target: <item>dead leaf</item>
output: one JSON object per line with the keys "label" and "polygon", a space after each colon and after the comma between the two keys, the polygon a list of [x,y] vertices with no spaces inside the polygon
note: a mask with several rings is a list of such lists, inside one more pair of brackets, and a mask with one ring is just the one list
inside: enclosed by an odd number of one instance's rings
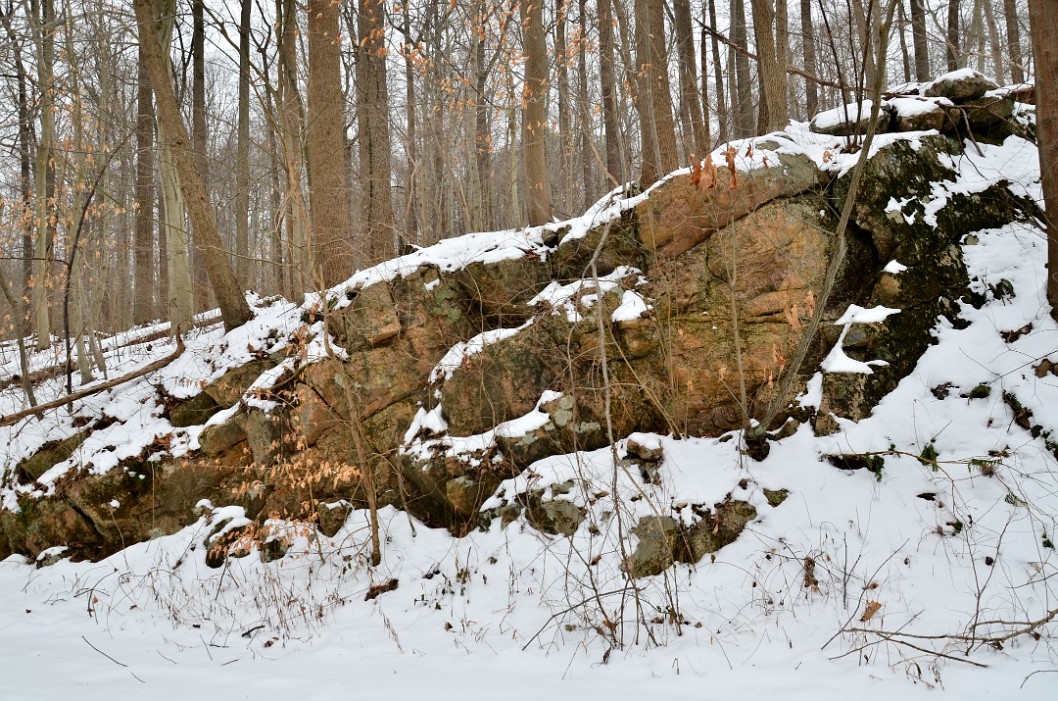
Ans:
{"label": "dead leaf", "polygon": [[726,161],[730,177],[730,185],[731,189],[737,188],[737,178],[735,164],[735,157],[737,154],[737,150],[731,145],[726,152]]}
{"label": "dead leaf", "polygon": [[863,614],[859,620],[862,622],[868,622],[878,611],[882,606],[881,602],[873,601],[868,601]]}

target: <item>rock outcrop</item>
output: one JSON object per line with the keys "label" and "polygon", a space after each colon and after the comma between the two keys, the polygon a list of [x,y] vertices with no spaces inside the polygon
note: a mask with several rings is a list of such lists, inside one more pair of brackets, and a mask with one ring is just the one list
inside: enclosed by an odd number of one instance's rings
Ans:
{"label": "rock outcrop", "polygon": [[[798,393],[836,339],[836,328],[827,323],[801,368],[788,367],[815,311],[835,246],[837,216],[850,179],[780,134],[735,145],[700,168],[675,174],[642,195],[614,194],[582,219],[529,232],[517,246],[469,256],[470,263],[437,265],[425,252],[393,263],[395,273],[362,276],[304,312],[306,327],[328,333],[328,353],[307,354],[308,333],[293,336],[283,353],[259,353],[187,398],[163,400],[174,432],[192,426],[194,450],[174,458],[167,438],[104,474],[74,469],[45,489],[34,481],[77,449],[84,435],[44,446],[12,473],[20,493],[18,509],[0,512],[0,556],[13,551],[33,556],[52,546],[68,546],[75,557],[97,557],[189,523],[199,499],[239,506],[260,524],[273,515],[335,521],[330,504],[364,505],[370,488],[379,502],[407,510],[427,523],[460,533],[498,519],[522,518],[544,532],[569,535],[579,527],[577,508],[528,492],[503,513],[480,510],[501,483],[546,456],[599,448],[636,431],[712,436],[743,427],[772,402],[781,406],[778,422],[809,420],[811,412],[776,394],[783,373],[799,372]],[[1033,205],[1000,186],[972,194],[936,189],[958,179],[952,161],[966,148],[956,139],[937,135],[885,145],[867,164],[834,294],[826,302],[824,321],[834,321],[850,303],[901,309],[900,313],[843,339],[849,356],[888,362],[871,375],[828,375],[816,430],[832,430],[831,413],[859,419],[915,365],[940,315],[956,322],[967,284],[959,243],[965,234],[1036,213]],[[651,574],[675,561],[692,562],[730,541],[756,513],[747,503],[718,504],[696,524],[673,524],[661,518],[639,524],[642,550],[630,567],[635,574]],[[642,458],[648,482],[658,456]],[[974,91],[958,100],[986,99]]]}

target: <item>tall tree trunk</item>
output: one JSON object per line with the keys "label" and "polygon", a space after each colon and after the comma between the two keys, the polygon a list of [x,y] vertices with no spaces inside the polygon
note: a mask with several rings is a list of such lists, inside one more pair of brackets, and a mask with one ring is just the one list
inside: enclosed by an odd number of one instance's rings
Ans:
{"label": "tall tree trunk", "polygon": [[785,66],[780,66],[776,29],[776,18],[774,0],[751,0],[761,85],[761,98],[760,119],[757,130],[758,134],[781,130],[786,127],[788,120],[786,81],[786,73]]}
{"label": "tall tree trunk", "polygon": [[[391,153],[389,127],[389,105],[385,58],[385,7],[381,0],[360,0],[358,20],[358,31],[360,38],[357,60],[357,93],[360,148],[360,178],[362,193],[362,215],[368,247],[368,259],[370,263],[376,263],[392,256],[394,219],[391,195]],[[344,270],[341,279],[348,276],[353,271]]]}
{"label": "tall tree trunk", "polygon": [[597,186],[594,181],[593,166],[594,155],[593,151],[591,106],[589,102],[588,91],[587,49],[585,45],[588,36],[587,9],[587,0],[578,0],[578,28],[581,44],[577,53],[577,98],[580,144],[581,176],[583,183],[583,198],[580,204],[582,210],[586,210],[594,201],[597,196]]}
{"label": "tall tree trunk", "polygon": [[302,183],[304,175],[303,112],[298,77],[297,37],[298,33],[297,8],[295,0],[276,0],[279,89],[279,143],[284,169],[286,204],[285,222],[286,230],[288,296],[292,299],[297,298],[312,285],[309,257],[309,228],[308,209]]}
{"label": "tall tree trunk", "polygon": [[[31,308],[29,300],[32,293],[30,285],[33,275],[34,248],[33,244],[34,224],[32,209],[34,181],[33,176],[33,126],[29,103],[29,76],[21,52],[21,42],[12,25],[10,16],[0,7],[0,19],[8,39],[16,74],[18,97],[18,119],[19,179],[21,234],[21,289],[10,297],[12,317],[18,320],[16,331],[19,335],[20,353],[24,354],[24,340],[23,323]],[[5,285],[5,297],[10,294]],[[23,300],[18,303],[13,300]]]}
{"label": "tall tree trunk", "polygon": [[[725,95],[721,57],[717,33],[716,8],[715,4],[716,0],[708,0],[709,25],[711,29],[714,78],[717,95],[717,109],[719,132],[719,137],[722,142],[731,138],[730,123],[732,113],[728,106]],[[703,65],[703,75],[705,70]]]}
{"label": "tall tree trunk", "polygon": [[1004,14],[1007,32],[1008,50],[1011,76],[1014,83],[1023,83],[1025,79],[1018,13],[1017,0],[1003,0],[1004,8]]}
{"label": "tall tree trunk", "polygon": [[558,113],[558,178],[557,191],[559,195],[558,210],[561,215],[569,215],[572,207],[571,176],[573,147],[572,140],[569,73],[568,68],[568,48],[566,36],[566,28],[568,16],[568,0],[555,0],[555,15],[554,20],[555,34],[554,45],[555,57],[556,93]]}
{"label": "tall tree trunk", "polygon": [[524,0],[521,4],[521,19],[523,26],[526,61],[523,95],[522,145],[525,168],[525,186],[529,226],[536,226],[548,223],[552,217],[552,206],[546,154],[548,125],[547,114],[548,66],[545,28],[543,24],[542,0]]}
{"label": "tall tree trunk", "polygon": [[[816,62],[815,32],[812,17],[812,0],[800,0],[800,10],[803,56],[805,71],[813,76],[818,75],[818,68]],[[806,98],[807,116],[810,120],[819,109],[817,84],[812,80],[806,79]]]}
{"label": "tall tree trunk", "polygon": [[906,32],[908,21],[903,0],[895,0],[900,3],[899,12],[900,16],[899,21],[898,35],[900,48],[901,59],[903,70],[903,79],[905,83],[911,83],[910,54],[906,39]]}
{"label": "tall tree trunk", "polygon": [[140,42],[156,96],[159,131],[164,133],[179,172],[181,189],[184,195],[195,235],[195,243],[202,252],[209,279],[218,302],[225,328],[231,330],[252,318],[252,313],[239,287],[229,260],[222,246],[213,213],[205,191],[167,70],[165,58],[156,34],[155,19],[150,0],[134,0]]}
{"label": "tall tree trunk", "polygon": [[141,57],[139,62],[137,93],[136,172],[135,196],[138,207],[136,211],[134,270],[135,290],[134,323],[141,324],[153,319],[155,314],[154,297],[154,245],[153,224],[155,199],[153,146],[154,136],[154,115],[152,92],[146,65]]}
{"label": "tall tree trunk", "polygon": [[[752,137],[754,129],[753,111],[749,59],[744,51],[729,51],[735,69],[731,73],[733,85],[732,96],[734,123],[734,138]],[[731,0],[731,39],[734,44],[744,50],[748,48],[746,21],[744,0]]]}
{"label": "tall tree trunk", "polygon": [[955,71],[963,65],[963,53],[960,48],[960,31],[959,0],[948,0],[947,22],[945,39],[946,43],[946,58],[948,71]]}
{"label": "tall tree trunk", "polygon": [[664,27],[664,0],[635,0],[636,24],[637,106],[640,117],[642,163],[640,177],[640,185],[645,188],[656,182],[658,178],[676,168],[678,164],[678,156],[671,104],[671,93],[668,77],[668,65]]}
{"label": "tall tree trunk", "polygon": [[[210,172],[208,156],[208,129],[205,102],[205,54],[204,0],[192,0],[192,144],[204,188],[208,202],[210,198]],[[191,251],[191,261],[196,312],[210,307],[210,291],[200,251],[193,247]]]}
{"label": "tall tree trunk", "polygon": [[915,77],[918,82],[928,82],[932,77],[930,73],[930,66],[929,51],[926,30],[924,4],[926,0],[910,0],[910,9],[913,41],[915,56]]}
{"label": "tall tree trunk", "polygon": [[703,156],[711,151],[712,147],[711,118],[710,93],[709,87],[708,54],[709,49],[706,29],[703,21],[700,34],[699,55],[701,66],[701,103],[703,114],[703,138],[704,150],[698,155]]}
{"label": "tall tree trunk", "polygon": [[611,183],[622,184],[626,181],[626,174],[622,167],[619,130],[617,119],[617,104],[615,74],[613,22],[611,11],[611,0],[596,0],[599,30],[600,74],[601,99],[606,155],[606,170]]}
{"label": "tall tree trunk", "polygon": [[1047,299],[1051,306],[1051,316],[1058,322],[1058,40],[1058,16],[1053,0],[1029,0],[1030,31],[1035,73],[1037,142],[1039,149],[1040,170],[1045,210],[1048,258],[1047,273]]}
{"label": "tall tree trunk", "polygon": [[[353,272],[356,262],[355,251],[350,241],[350,219],[345,177],[345,123],[344,100],[341,83],[341,43],[339,27],[339,4],[328,0],[309,0],[307,4],[309,57],[308,64],[306,146],[310,188],[311,228],[310,265],[313,282],[324,287],[330,287],[348,278]],[[361,15],[374,15],[379,8],[378,0],[365,0],[361,5]],[[367,241],[369,258],[374,249],[373,242]]]}
{"label": "tall tree trunk", "polygon": [[[402,49],[404,57],[405,79],[406,138],[405,149],[407,160],[405,183],[407,203],[405,217],[404,242],[419,243],[418,220],[419,195],[418,181],[419,161],[418,150],[416,89],[415,82],[415,49],[411,36],[410,0],[402,0],[402,18],[404,26],[405,37]],[[477,102],[481,102],[482,90],[478,89]]]}
{"label": "tall tree trunk", "polygon": [[[679,69],[680,103],[680,111],[685,120],[684,133],[684,143],[687,157],[694,153],[701,159],[709,150],[701,103],[699,98],[695,57],[694,37],[689,0],[674,0],[674,27]],[[687,133],[688,128],[691,133],[689,139]]]}
{"label": "tall tree trunk", "polygon": [[34,168],[36,204],[36,230],[33,297],[34,317],[38,349],[50,348],[50,290],[52,286],[52,260],[55,235],[55,222],[53,201],[55,184],[54,145],[55,135],[54,82],[54,46],[55,16],[53,0],[31,0],[30,11],[37,51],[37,79],[40,96],[40,133],[35,158]]}
{"label": "tall tree trunk", "polygon": [[996,23],[991,0],[982,0],[982,2],[988,2],[984,12],[984,18],[987,28],[991,62],[992,60],[994,77],[1001,86],[1006,83],[1002,57],[1002,45],[999,36],[998,28]]}
{"label": "tall tree trunk", "polygon": [[250,193],[250,170],[249,157],[250,135],[250,107],[249,100],[250,58],[251,0],[241,0],[241,8],[239,30],[239,62],[236,173],[235,229],[236,276],[243,289],[250,287],[249,203]]}

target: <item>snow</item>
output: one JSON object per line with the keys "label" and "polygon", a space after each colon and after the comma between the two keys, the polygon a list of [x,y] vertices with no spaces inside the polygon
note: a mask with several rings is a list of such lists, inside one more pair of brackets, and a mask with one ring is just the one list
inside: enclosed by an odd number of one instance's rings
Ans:
{"label": "snow", "polygon": [[883,269],[884,272],[893,275],[897,275],[907,270],[907,267],[894,259],[885,265]]}
{"label": "snow", "polygon": [[840,107],[818,113],[812,120],[812,124],[818,129],[830,129],[846,123],[859,123],[869,119],[873,105],[873,101],[865,99],[860,102],[849,103]]}
{"label": "snow", "polygon": [[[1058,655],[1053,624],[994,646],[950,637],[1010,629],[983,621],[1036,621],[1056,608],[1058,559],[1052,546],[1058,524],[1058,468],[1050,441],[1058,434],[1058,376],[1033,371],[1041,358],[1058,362],[1058,332],[1044,294],[1046,240],[1034,222],[976,232],[977,244],[963,249],[974,289],[990,300],[979,309],[962,305],[963,329],[942,321],[916,368],[862,422],[839,421],[839,432],[817,438],[808,424],[772,446],[769,458],[756,463],[740,452],[737,432],[713,439],[636,434],[639,443],[664,450],[653,480],[606,449],[549,457],[502,483],[485,506],[498,508],[528,491],[570,502],[586,515],[571,538],[542,534],[520,518],[456,538],[388,507],[379,512],[384,544],[382,564],[374,570],[366,563],[368,514],[357,509],[333,538],[279,517],[266,522],[269,538],[290,544],[285,559],[264,564],[256,552],[214,570],[205,566],[206,539],[218,524],[229,530],[249,523],[240,507],[199,502],[200,521],[174,534],[134,545],[99,563],[60,561],[43,568],[17,555],[0,562],[0,696],[6,699],[158,699],[340,696],[455,699],[615,698],[765,695],[796,701],[826,697],[834,690],[862,699],[1053,698]],[[80,418],[104,413],[116,419],[33,486],[3,489],[4,506],[15,511],[21,498],[51,490],[76,465],[103,472],[159,436],[169,435],[174,456],[193,448],[203,427],[175,429],[163,417],[154,386],[181,398],[256,354],[298,349],[305,363],[328,356],[321,323],[310,326],[306,346],[293,337],[319,294],[300,304],[254,299],[255,320],[227,335],[215,324],[189,333],[186,356],[150,376],[1,431],[7,470],[46,442],[75,434]],[[639,516],[664,515],[688,523],[729,496],[750,502],[759,514],[739,540],[694,565],[681,564],[630,585],[620,566],[637,539],[628,532]],[[434,265],[444,271],[474,262],[550,252],[542,237],[566,224],[466,236],[359,273],[327,294],[340,301],[345,290]],[[1040,200],[1038,164],[1032,144],[1014,137],[950,161],[958,180],[934,185],[934,198],[982,190],[1004,178],[1013,192]],[[531,412],[477,436],[449,436],[442,402],[419,410],[401,452],[459,456],[538,429],[551,418],[541,407],[561,397],[546,391]],[[613,278],[556,285],[540,295],[540,313],[582,314],[600,294],[621,290],[620,319],[648,307],[625,271]],[[164,328],[156,325],[104,340],[113,378],[173,352],[171,340],[143,341]],[[850,359],[841,346],[853,323],[879,323],[898,310],[850,307],[837,322],[845,327],[823,370],[870,372],[873,365]],[[586,234],[589,222],[617,216],[650,192],[626,200],[613,192],[570,226],[567,238]],[[836,141],[799,126],[779,147],[822,161]],[[885,462],[880,472],[837,469],[825,455],[877,453]],[[500,337],[469,338],[436,372],[444,373]],[[1032,411],[1037,435],[1014,424],[1004,394]],[[798,398],[800,406],[820,406],[824,374],[816,373]],[[0,414],[21,408],[20,389],[0,391]],[[61,396],[64,377],[42,382],[39,400]],[[1001,302],[988,296],[999,280],[1009,280],[1017,294]],[[855,156],[833,152],[827,165],[835,173],[850,168]],[[737,167],[760,167],[762,148],[749,157],[741,141]],[[365,601],[369,588],[392,579],[398,588]],[[789,498],[773,508],[765,490],[789,489]],[[38,369],[57,361],[53,352],[31,358]],[[0,373],[18,372],[9,347]],[[282,373],[272,372],[254,384],[264,389]],[[970,399],[971,389],[989,387],[988,397]],[[899,640],[948,655],[924,654]],[[884,135],[883,143],[918,135]],[[936,462],[918,460],[929,447]],[[1015,338],[1000,332],[1029,328]]]}

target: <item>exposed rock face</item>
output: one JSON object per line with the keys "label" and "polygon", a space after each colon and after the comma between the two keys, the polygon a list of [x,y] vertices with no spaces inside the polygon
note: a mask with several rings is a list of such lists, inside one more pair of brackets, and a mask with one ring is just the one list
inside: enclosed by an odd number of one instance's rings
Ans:
{"label": "exposed rock face", "polygon": [[[74,475],[42,499],[26,497],[19,513],[0,512],[0,551],[34,555],[51,546],[68,545],[77,557],[104,555],[134,541],[173,531],[194,519],[192,507],[200,498],[239,506],[261,525],[271,513],[311,518],[330,531],[338,518],[324,503],[365,504],[364,476],[371,477],[380,502],[407,509],[428,523],[461,532],[481,524],[481,506],[503,481],[548,456],[601,447],[637,431],[713,436],[742,426],[772,401],[785,407],[792,397],[776,397],[778,382],[813,316],[835,246],[836,214],[848,190],[848,176],[832,182],[824,169],[780,135],[741,146],[717,171],[677,175],[661,183],[635,206],[575,237],[566,229],[548,230],[542,249],[444,271],[424,265],[346,292],[321,311],[337,348],[325,358],[304,362],[296,344],[287,358],[261,357],[224,375],[194,397],[168,407],[173,427],[202,425],[196,452],[179,460],[151,461],[149,452],[104,475]],[[940,314],[955,320],[966,283],[958,242],[967,233],[1023,216],[1033,208],[1000,187],[974,195],[952,195],[943,207],[930,206],[934,183],[955,178],[950,161],[964,146],[940,135],[922,139],[918,148],[899,141],[883,148],[869,163],[846,242],[848,251],[824,319],[835,320],[849,303],[895,307],[903,311],[847,339],[847,352],[890,362],[873,375],[829,376],[819,430],[828,412],[859,419],[915,365]],[[652,574],[676,561],[693,562],[729,542],[756,513],[747,503],[704,505],[707,515],[691,525],[663,519],[639,524],[640,548],[629,568],[637,576]],[[582,513],[570,501],[527,492],[494,516],[520,518],[544,532],[568,536],[581,526]],[[22,480],[34,481],[70,446],[54,445],[23,462]],[[247,388],[281,361],[288,363],[279,379],[251,398],[274,403],[270,412],[248,399]],[[814,342],[801,376],[810,376],[836,336],[828,330]],[[648,481],[661,458],[638,446],[628,451]],[[882,269],[894,257],[908,268],[897,276]]]}

